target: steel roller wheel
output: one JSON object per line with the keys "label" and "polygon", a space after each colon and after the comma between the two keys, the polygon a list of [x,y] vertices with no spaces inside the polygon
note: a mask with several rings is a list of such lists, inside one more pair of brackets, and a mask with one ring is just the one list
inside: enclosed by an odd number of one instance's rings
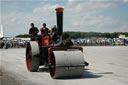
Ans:
{"label": "steel roller wheel", "polygon": [[50,74],[52,78],[62,78],[67,77],[65,78],[70,77],[79,77],[83,74],[84,70],[84,65],[85,67],[84,62],[84,57],[81,51],[53,51],[51,55],[51,64],[49,70],[50,70]]}
{"label": "steel roller wheel", "polygon": [[33,41],[29,42],[28,43],[26,49],[26,63],[28,71],[33,72],[37,71],[39,67],[40,62],[39,51],[39,47],[37,42]]}

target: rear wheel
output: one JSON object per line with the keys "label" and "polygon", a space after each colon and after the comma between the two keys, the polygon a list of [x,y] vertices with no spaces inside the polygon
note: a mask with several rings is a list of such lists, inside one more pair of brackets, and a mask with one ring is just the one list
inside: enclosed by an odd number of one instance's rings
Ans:
{"label": "rear wheel", "polygon": [[37,71],[39,67],[40,62],[39,51],[39,47],[37,42],[33,41],[29,42],[28,43],[26,49],[26,63],[28,71],[33,72]]}
{"label": "rear wheel", "polygon": [[30,72],[31,69],[32,61],[32,56],[30,52],[31,52],[31,49],[29,49],[27,54],[26,57],[26,62],[27,68]]}

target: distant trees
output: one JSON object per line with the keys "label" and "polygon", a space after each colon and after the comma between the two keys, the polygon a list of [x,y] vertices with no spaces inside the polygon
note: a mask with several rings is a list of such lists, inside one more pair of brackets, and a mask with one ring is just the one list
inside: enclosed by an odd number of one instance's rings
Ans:
{"label": "distant trees", "polygon": [[[75,39],[82,38],[88,38],[97,37],[101,38],[99,37],[112,38],[119,38],[117,37],[121,34],[125,34],[124,35],[128,36],[128,32],[115,32],[111,33],[107,32],[103,33],[99,32],[75,32],[72,31],[68,32],[63,32],[71,36],[71,38]],[[21,34],[14,37],[26,38],[31,37],[27,34]]]}
{"label": "distant trees", "polygon": [[29,38],[31,36],[28,34],[21,34],[14,37],[18,38]]}
{"label": "distant trees", "polygon": [[99,32],[63,32],[68,34],[72,37],[71,38],[77,39],[78,38],[86,38],[99,37],[112,38],[119,38],[117,37],[121,34],[125,34],[124,35],[128,36],[128,32],[115,32],[111,33],[107,32],[103,33]]}

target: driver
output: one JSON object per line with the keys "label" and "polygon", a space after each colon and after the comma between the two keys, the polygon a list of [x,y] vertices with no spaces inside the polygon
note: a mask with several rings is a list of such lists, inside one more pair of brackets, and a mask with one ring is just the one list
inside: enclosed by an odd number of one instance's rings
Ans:
{"label": "driver", "polygon": [[35,41],[35,36],[36,38],[39,31],[37,27],[34,27],[34,23],[31,23],[31,28],[29,30],[29,34],[31,37],[31,41]]}

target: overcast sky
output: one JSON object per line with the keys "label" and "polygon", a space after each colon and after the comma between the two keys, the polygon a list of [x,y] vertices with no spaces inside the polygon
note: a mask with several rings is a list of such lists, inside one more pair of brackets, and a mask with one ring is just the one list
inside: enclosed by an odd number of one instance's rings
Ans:
{"label": "overcast sky", "polygon": [[56,15],[55,8],[58,7],[63,7],[64,9],[64,22],[63,28],[64,26],[64,31],[72,31],[91,32],[128,32],[128,0],[0,0],[0,23],[3,24],[4,32],[4,36],[15,36],[19,34],[27,34],[29,30],[31,21],[32,22],[36,24],[34,25],[39,28],[37,29],[40,29],[42,25],[43,22],[47,23],[47,27],[50,29],[53,25],[56,25]]}

